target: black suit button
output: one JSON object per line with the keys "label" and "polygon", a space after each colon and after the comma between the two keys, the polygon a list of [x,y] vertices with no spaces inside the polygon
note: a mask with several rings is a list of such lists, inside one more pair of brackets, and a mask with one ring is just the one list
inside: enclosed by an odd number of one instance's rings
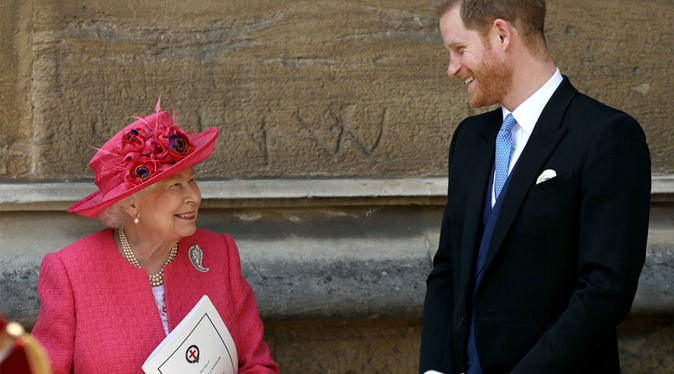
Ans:
{"label": "black suit button", "polygon": [[464,328],[466,325],[466,319],[465,317],[461,317],[460,321],[459,322],[459,327]]}

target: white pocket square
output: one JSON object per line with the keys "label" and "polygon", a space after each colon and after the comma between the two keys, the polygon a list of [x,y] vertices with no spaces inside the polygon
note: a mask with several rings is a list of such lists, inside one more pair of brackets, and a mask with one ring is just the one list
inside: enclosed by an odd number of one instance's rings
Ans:
{"label": "white pocket square", "polygon": [[536,180],[536,184],[539,184],[553,178],[557,176],[556,172],[554,170],[550,169],[545,169],[541,174]]}

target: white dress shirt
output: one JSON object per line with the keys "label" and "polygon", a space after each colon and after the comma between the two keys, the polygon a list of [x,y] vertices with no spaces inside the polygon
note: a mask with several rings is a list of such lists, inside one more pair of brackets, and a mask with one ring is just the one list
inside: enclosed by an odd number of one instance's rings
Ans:
{"label": "white dress shirt", "polygon": [[[512,147],[511,156],[509,164],[508,176],[513,169],[526,145],[538,119],[553,94],[562,82],[563,78],[559,70],[557,68],[552,77],[539,89],[522,103],[512,112],[501,106],[504,121],[507,115],[512,113],[517,123],[512,129]],[[496,201],[494,188],[492,185],[492,194],[491,205],[494,206]]]}

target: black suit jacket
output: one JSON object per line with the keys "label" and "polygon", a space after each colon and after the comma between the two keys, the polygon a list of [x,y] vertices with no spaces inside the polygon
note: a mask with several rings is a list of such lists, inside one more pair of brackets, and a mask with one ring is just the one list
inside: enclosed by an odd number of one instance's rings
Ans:
{"label": "black suit jacket", "polygon": [[[507,373],[547,374],[558,373],[619,373],[616,327],[630,310],[645,257],[650,197],[650,157],[643,130],[633,118],[579,93],[565,77],[544,109],[514,170],[494,230],[481,276],[474,297],[476,343],[481,365],[486,374]],[[465,368],[465,356],[473,294],[473,276],[476,256],[482,236],[481,222],[487,187],[494,158],[495,139],[502,121],[500,109],[466,119],[457,128],[450,146],[448,200],[442,224],[439,247],[434,259],[434,267],[428,278],[423,318],[420,373],[433,369],[447,373],[461,373]],[[545,169],[553,169],[558,176],[539,184],[535,182]]]}

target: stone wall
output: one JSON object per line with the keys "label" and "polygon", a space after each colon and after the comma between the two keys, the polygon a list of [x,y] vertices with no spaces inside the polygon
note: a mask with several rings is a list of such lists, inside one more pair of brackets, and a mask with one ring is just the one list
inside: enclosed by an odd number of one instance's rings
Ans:
{"label": "stone wall", "polygon": [[[128,115],[149,115],[162,91],[164,110],[175,106],[179,124],[189,131],[220,127],[215,153],[198,168],[205,198],[199,226],[213,231],[231,233],[240,245],[244,273],[255,290],[267,331],[266,338],[284,373],[411,373],[417,367],[424,283],[437,242],[446,184],[447,151],[453,130],[462,118],[480,112],[469,107],[462,84],[445,76],[449,57],[428,9],[430,0],[160,0],[126,2],[103,0],[6,0],[0,3],[0,158],[0,311],[32,327],[39,309],[36,288],[40,258],[101,227],[96,221],[64,213],[68,206],[92,190],[92,176],[86,165],[97,147],[128,122]],[[674,113],[672,0],[609,0],[600,2],[548,0],[547,41],[559,68],[579,90],[633,115],[643,125],[651,149],[654,183],[648,256],[632,315],[619,328],[621,357],[625,374],[674,372],[674,244],[674,128],[668,124]]]}
{"label": "stone wall", "polygon": [[[176,107],[179,123],[192,131],[217,126],[222,130],[214,155],[201,167],[201,177],[233,179],[339,177],[421,177],[445,175],[448,141],[459,120],[472,113],[460,83],[445,76],[449,55],[442,45],[437,26],[429,12],[429,0],[372,0],[278,1],[264,0],[119,2],[103,0],[10,0],[2,2],[0,96],[0,178],[4,180],[74,180],[92,178],[86,165],[96,147],[122,127],[127,116],[150,114],[160,93],[164,92],[164,108]],[[645,129],[652,149],[654,173],[663,174],[674,172],[672,128],[666,124],[674,114],[671,66],[674,46],[671,0],[614,0],[598,2],[550,0],[546,30],[549,46],[560,69],[582,91],[635,116]]]}

